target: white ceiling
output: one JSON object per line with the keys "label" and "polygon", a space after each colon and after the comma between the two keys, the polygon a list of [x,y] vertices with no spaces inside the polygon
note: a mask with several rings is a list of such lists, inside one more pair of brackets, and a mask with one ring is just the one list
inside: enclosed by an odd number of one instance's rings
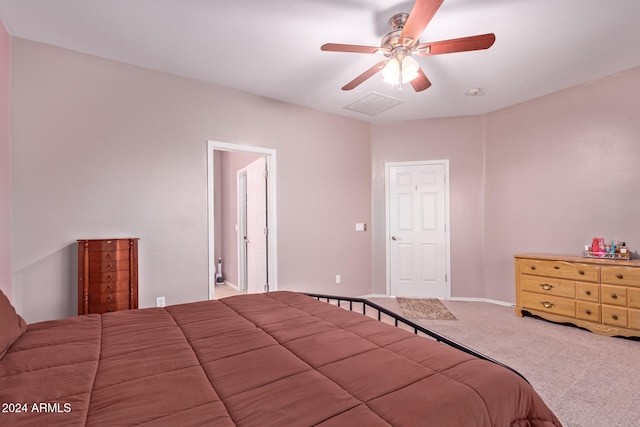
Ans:
{"label": "white ceiling", "polygon": [[[414,2],[371,0],[0,0],[0,17],[12,36],[46,43],[123,62],[233,88],[274,99],[372,122],[469,115],[489,112],[640,65],[640,0],[445,0],[419,40],[427,42],[493,32],[496,36],[496,43],[489,50],[417,58],[433,85],[425,91],[417,94],[407,85],[402,92],[382,82],[379,73],[352,91],[341,91],[341,87],[381,59],[375,55],[328,52],[320,52],[320,46],[327,42],[378,46],[383,35],[390,30],[386,22],[396,11],[410,12]],[[404,101],[399,105],[375,117],[343,108],[373,91]],[[464,95],[470,88],[481,88],[483,95],[472,97]]]}

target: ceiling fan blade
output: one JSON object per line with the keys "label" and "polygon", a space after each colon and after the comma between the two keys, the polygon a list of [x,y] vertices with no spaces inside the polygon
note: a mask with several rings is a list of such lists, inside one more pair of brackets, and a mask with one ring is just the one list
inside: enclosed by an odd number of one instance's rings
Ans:
{"label": "ceiling fan blade", "polygon": [[328,43],[321,46],[322,51],[344,52],[353,53],[362,53],[373,54],[382,49],[379,47],[355,45],[344,44]]}
{"label": "ceiling fan blade", "polygon": [[411,46],[415,44],[443,2],[443,0],[417,0],[402,30],[401,35],[399,38],[399,43],[405,44],[405,39],[408,39],[408,45]]}
{"label": "ceiling fan blade", "polygon": [[429,88],[431,85],[431,83],[421,68],[418,71],[418,77],[415,78],[410,82],[413,88],[416,92],[420,92],[425,90]]}
{"label": "ceiling fan blade", "polygon": [[473,36],[422,44],[416,46],[415,54],[421,56],[427,56],[477,50],[486,49],[490,48],[495,43],[495,36],[492,32],[488,34]]}
{"label": "ceiling fan blade", "polygon": [[341,88],[345,91],[354,89],[356,87],[377,73],[382,70],[388,61],[387,59],[376,64],[357,77],[353,80]]}

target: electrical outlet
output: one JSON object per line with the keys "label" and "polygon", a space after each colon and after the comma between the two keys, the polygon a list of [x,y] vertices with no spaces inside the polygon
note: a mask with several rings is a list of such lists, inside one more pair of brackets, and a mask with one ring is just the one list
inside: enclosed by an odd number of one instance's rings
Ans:
{"label": "electrical outlet", "polygon": [[341,282],[341,277],[340,275],[336,275],[335,281],[336,279],[336,284],[340,284]]}
{"label": "electrical outlet", "polygon": [[165,307],[165,297],[163,296],[159,296],[161,297],[156,297],[156,306],[159,307]]}

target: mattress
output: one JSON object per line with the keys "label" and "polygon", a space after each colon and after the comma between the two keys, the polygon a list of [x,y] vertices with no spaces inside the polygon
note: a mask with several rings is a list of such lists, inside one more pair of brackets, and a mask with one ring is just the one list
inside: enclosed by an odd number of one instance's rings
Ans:
{"label": "mattress", "polygon": [[558,426],[562,425],[527,381],[508,369],[424,337],[298,293],[281,291],[171,306],[88,315],[31,324],[0,361],[0,425],[93,426],[143,425],[156,426],[417,426]]}

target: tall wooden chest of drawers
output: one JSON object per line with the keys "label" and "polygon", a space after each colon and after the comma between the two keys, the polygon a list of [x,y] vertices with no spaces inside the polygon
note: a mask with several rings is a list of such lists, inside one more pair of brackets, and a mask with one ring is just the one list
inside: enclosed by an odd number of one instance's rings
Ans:
{"label": "tall wooden chest of drawers", "polygon": [[125,239],[84,240],[78,240],[78,314],[101,313],[138,308],[138,238],[127,238]]}
{"label": "tall wooden chest of drawers", "polygon": [[516,291],[516,299],[515,314],[520,317],[527,312],[551,321],[571,323],[599,334],[613,336],[631,336],[640,337],[640,260],[617,260],[555,255],[529,254],[515,255]]}

